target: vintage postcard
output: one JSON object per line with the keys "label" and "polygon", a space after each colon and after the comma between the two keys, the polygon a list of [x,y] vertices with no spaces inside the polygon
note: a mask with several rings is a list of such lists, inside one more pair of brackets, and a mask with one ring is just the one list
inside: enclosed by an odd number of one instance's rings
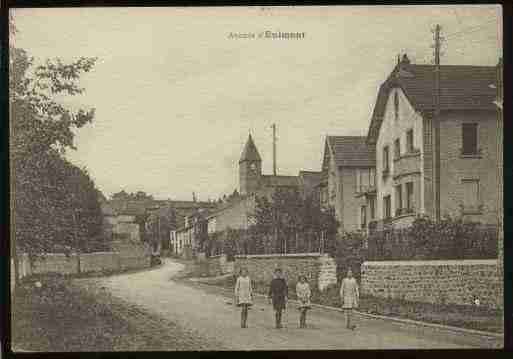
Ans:
{"label": "vintage postcard", "polygon": [[504,338],[503,305],[503,118],[502,9],[500,5],[450,6],[152,7],[11,8],[9,12],[9,84],[11,187],[11,351],[19,352],[249,350],[503,348]]}

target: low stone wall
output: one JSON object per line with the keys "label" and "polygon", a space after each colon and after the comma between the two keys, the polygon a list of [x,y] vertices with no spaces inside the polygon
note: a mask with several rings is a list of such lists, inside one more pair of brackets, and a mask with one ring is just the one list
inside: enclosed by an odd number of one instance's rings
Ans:
{"label": "low stone wall", "polygon": [[[133,253],[121,252],[100,252],[80,254],[79,258],[75,253],[68,256],[64,254],[48,254],[43,258],[38,258],[31,264],[27,254],[20,255],[19,262],[20,278],[33,274],[55,273],[64,274],[75,274],[79,273],[79,267],[81,273],[108,271],[120,271],[130,269],[136,269],[150,267],[150,257],[148,253],[142,251]],[[11,284],[14,284],[14,261],[11,259]]]}
{"label": "low stone wall", "polygon": [[305,253],[301,254],[289,254],[283,255],[279,254],[269,255],[258,255],[236,256],[234,269],[237,274],[242,266],[247,268],[253,280],[261,282],[269,282],[272,280],[275,268],[280,267],[291,288],[294,286],[298,279],[299,275],[306,275],[311,286],[315,286],[322,291],[329,285],[337,283],[336,272],[336,264],[334,259],[329,256],[316,253]]}
{"label": "low stone wall", "polygon": [[117,270],[123,270],[134,269],[145,268],[150,266],[150,262],[151,260],[150,256],[120,256],[118,257],[119,269]]}
{"label": "low stone wall", "polygon": [[199,265],[201,276],[218,276],[228,274],[234,272],[234,262],[227,262],[227,255],[219,255],[215,256],[207,257],[202,253],[198,253],[196,260]]}
{"label": "low stone wall", "polygon": [[53,273],[69,274],[78,272],[78,261],[76,255],[71,255],[67,256],[64,254],[47,254],[45,257],[36,259],[31,265],[31,270],[30,270],[32,274]]}
{"label": "low stone wall", "polygon": [[109,271],[113,271],[118,269],[118,254],[114,252],[99,252],[95,253],[80,254],[80,266],[81,272]]}
{"label": "low stone wall", "polygon": [[372,296],[396,298],[413,301],[436,303],[449,303],[465,305],[474,305],[474,299],[478,298],[481,305],[493,308],[502,307],[502,298],[499,293],[500,279],[497,274],[497,260],[432,260],[428,261],[387,261],[363,262],[361,270],[361,292]]}

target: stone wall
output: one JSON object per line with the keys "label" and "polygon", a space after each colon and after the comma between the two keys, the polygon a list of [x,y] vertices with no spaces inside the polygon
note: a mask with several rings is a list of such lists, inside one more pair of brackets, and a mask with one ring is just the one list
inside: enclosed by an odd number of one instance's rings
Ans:
{"label": "stone wall", "polygon": [[114,252],[99,252],[95,253],[80,254],[80,266],[81,272],[110,271],[116,270],[118,266],[118,254]]}
{"label": "stone wall", "polygon": [[234,267],[234,273],[238,273],[241,267],[246,267],[252,279],[258,282],[269,282],[272,280],[275,268],[280,267],[289,284],[289,288],[293,288],[298,279],[299,275],[306,275],[311,286],[323,291],[328,285],[337,283],[336,274],[336,265],[334,259],[326,255],[321,255],[317,253],[304,253],[302,254],[289,254],[283,255],[279,254],[267,255],[258,255],[236,256]]}
{"label": "stone wall", "polygon": [[361,289],[362,294],[387,298],[388,297],[414,301],[434,303],[449,303],[465,305],[472,305],[475,297],[479,299],[481,305],[494,308],[502,307],[502,298],[499,294],[499,279],[497,275],[497,260],[433,260],[431,261],[396,261],[364,262],[362,266]]}
{"label": "stone wall", "polygon": [[[146,251],[136,251],[131,253],[125,252],[100,252],[80,254],[79,258],[75,253],[68,256],[64,254],[48,254],[43,258],[36,259],[31,263],[27,254],[21,255],[19,260],[20,278],[35,274],[55,273],[64,274],[78,274],[80,266],[80,273],[108,271],[119,271],[129,269],[145,268],[150,266],[150,257]],[[11,259],[11,288],[14,283],[14,261]]]}
{"label": "stone wall", "polygon": [[201,276],[218,276],[227,274],[234,273],[234,262],[228,262],[225,254],[214,256],[209,257],[205,257],[204,253],[198,253],[196,260],[199,265]]}
{"label": "stone wall", "polygon": [[75,255],[66,256],[65,254],[49,254],[44,257],[36,259],[31,265],[31,274],[54,273],[69,274],[78,272],[78,263],[77,256]]}

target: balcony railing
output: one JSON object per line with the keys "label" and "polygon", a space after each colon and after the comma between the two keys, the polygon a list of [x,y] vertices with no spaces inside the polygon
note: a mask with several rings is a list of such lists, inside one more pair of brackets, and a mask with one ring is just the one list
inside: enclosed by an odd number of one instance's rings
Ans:
{"label": "balcony railing", "polygon": [[357,187],[356,192],[357,195],[361,195],[371,193],[376,191],[376,186],[374,185],[361,185]]}
{"label": "balcony railing", "polygon": [[415,212],[414,208],[398,208],[397,210],[396,208],[395,215],[396,217],[403,216],[411,214],[414,214]]}
{"label": "balcony railing", "polygon": [[394,159],[394,178],[396,178],[403,175],[420,172],[421,163],[420,162],[420,151],[416,149],[416,151],[402,155],[400,158]]}

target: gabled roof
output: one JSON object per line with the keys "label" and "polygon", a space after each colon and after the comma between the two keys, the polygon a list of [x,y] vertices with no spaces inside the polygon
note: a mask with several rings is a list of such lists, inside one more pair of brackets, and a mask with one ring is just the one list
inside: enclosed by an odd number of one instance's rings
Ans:
{"label": "gabled roof", "polygon": [[261,163],[261,158],[250,134],[243,150],[239,163],[243,161],[260,161]]}
{"label": "gabled roof", "polygon": [[335,164],[339,167],[371,167],[375,166],[375,146],[366,144],[366,136],[327,136],[325,148],[324,161],[332,154],[334,156]]}
{"label": "gabled roof", "polygon": [[[497,110],[493,102],[496,97],[496,89],[491,88],[489,84],[495,84],[497,79],[496,66],[440,65],[440,110]],[[411,64],[406,60],[397,65],[384,83],[380,86],[368,133],[368,140],[373,143],[377,138],[385,110],[390,90],[396,87],[400,87],[415,110],[421,113],[428,114],[434,110],[434,65],[416,64]]]}

